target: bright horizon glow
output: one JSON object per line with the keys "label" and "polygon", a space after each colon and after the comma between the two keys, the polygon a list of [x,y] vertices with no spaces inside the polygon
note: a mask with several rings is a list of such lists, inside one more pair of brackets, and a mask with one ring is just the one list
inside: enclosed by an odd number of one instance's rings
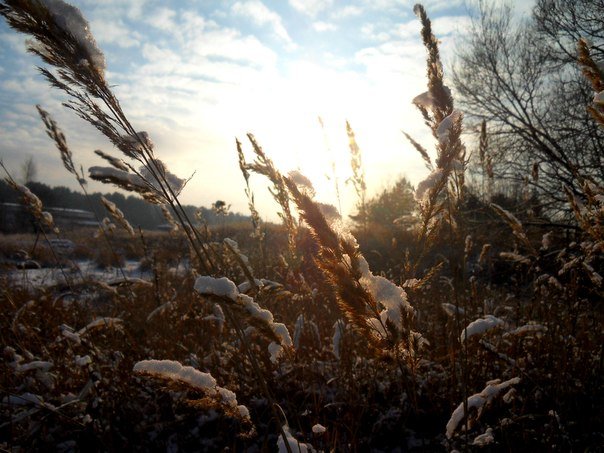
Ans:
{"label": "bright horizon glow", "polygon": [[[182,194],[183,203],[208,206],[218,199],[226,201],[235,212],[248,213],[235,147],[235,136],[243,143],[248,159],[253,157],[245,134],[250,131],[282,172],[298,169],[314,183],[318,201],[338,206],[330,162],[335,161],[344,216],[353,213],[356,197],[351,186],[344,183],[351,175],[345,120],[349,120],[362,152],[369,198],[405,175],[415,186],[427,173],[422,160],[400,132],[405,130],[432,151],[434,143],[418,111],[410,104],[413,97],[426,90],[425,66],[426,54],[419,35],[420,24],[412,12],[413,2],[402,0],[355,0],[341,6],[331,0],[277,2],[255,0],[218,2],[137,0],[72,1],[81,9],[107,59],[107,78],[136,129],[148,131],[156,145],[156,155],[167,163],[172,172],[184,178],[197,173]],[[76,182],[62,167],[59,156],[44,132],[34,106],[39,102],[61,125],[73,150],[75,161],[86,168],[103,163],[91,152],[98,148],[115,155],[120,155],[101,135],[61,106],[63,94],[49,88],[35,70],[39,60],[24,53],[24,36],[12,32],[2,21],[0,59],[0,156],[17,177],[20,164],[31,154],[38,165],[40,181],[52,185],[64,185],[76,189]],[[470,22],[462,0],[431,0],[424,3],[441,44],[441,52],[447,68],[457,39]],[[277,208],[266,189],[266,181],[258,175],[251,176],[258,209],[263,217],[275,221]],[[93,191],[113,192],[115,188],[91,182]],[[318,116],[324,120],[324,131],[319,124]],[[519,2],[525,12],[530,7]]]}

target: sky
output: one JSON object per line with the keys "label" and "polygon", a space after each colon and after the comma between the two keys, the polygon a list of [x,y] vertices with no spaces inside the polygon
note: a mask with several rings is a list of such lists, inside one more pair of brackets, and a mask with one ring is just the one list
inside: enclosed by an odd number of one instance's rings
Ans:
{"label": "sky", "polygon": [[[242,140],[247,157],[253,158],[245,133],[251,132],[282,173],[297,169],[313,182],[319,201],[342,207],[343,215],[353,214],[357,196],[347,180],[351,175],[346,120],[350,122],[361,150],[369,198],[404,176],[415,185],[428,174],[422,160],[401,132],[405,130],[431,151],[435,145],[420,115],[410,101],[426,89],[425,53],[419,34],[421,25],[413,13],[414,1],[402,0],[180,0],[80,0],[71,2],[81,10],[107,60],[106,77],[135,129],[149,132],[157,155],[178,177],[194,176],[181,195],[182,202],[204,207],[223,199],[234,212],[247,213],[244,182],[238,167],[235,138]],[[30,156],[35,160],[40,182],[77,188],[76,181],[63,167],[58,153],[45,133],[34,105],[39,104],[51,113],[64,131],[77,164],[86,168],[105,163],[92,152],[97,149],[119,156],[119,151],[91,127],[60,105],[67,99],[63,93],[48,87],[36,70],[39,60],[25,52],[25,37],[14,32],[0,19],[0,157],[16,179],[20,179],[22,165]],[[423,3],[433,23],[447,73],[470,22],[471,7],[463,0],[428,0]],[[278,208],[271,198],[263,177],[254,175],[251,182],[260,216],[275,221]],[[516,15],[528,15],[533,2],[516,0]],[[114,188],[90,181],[92,191],[113,192]],[[339,182],[340,200],[336,196],[335,180]]]}

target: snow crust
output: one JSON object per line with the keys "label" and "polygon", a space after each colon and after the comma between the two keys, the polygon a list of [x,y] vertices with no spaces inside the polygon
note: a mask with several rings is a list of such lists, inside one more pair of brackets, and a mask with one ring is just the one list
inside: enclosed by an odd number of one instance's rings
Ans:
{"label": "snow crust", "polygon": [[437,168],[430,173],[425,179],[418,183],[417,187],[415,191],[415,197],[416,201],[421,202],[425,201],[429,197],[432,190],[442,179],[444,176],[444,172],[442,168]]}
{"label": "snow crust", "polygon": [[492,315],[486,315],[483,317],[471,322],[462,332],[460,336],[460,342],[464,342],[467,336],[468,340],[472,336],[481,334],[496,327],[504,324],[503,320]]}
{"label": "snow crust", "polygon": [[524,325],[504,334],[504,337],[511,336],[523,336],[528,335],[534,333],[542,333],[547,331],[547,327],[539,324],[529,324]]}
{"label": "snow crust", "polygon": [[465,314],[465,310],[462,308],[454,305],[450,303],[441,303],[441,306],[447,315],[454,317],[456,314],[462,316]]}
{"label": "snow crust", "polygon": [[327,428],[320,424],[315,424],[312,428],[312,432],[316,434],[322,434],[326,432]]}
{"label": "snow crust", "polygon": [[95,40],[89,28],[89,24],[79,9],[61,0],[38,0],[40,4],[46,7],[57,25],[66,32],[72,35],[76,41],[87,54],[87,59],[98,72],[103,75],[106,68],[106,64],[104,55],[97,45]]}
{"label": "snow crust", "polygon": [[[468,411],[475,409],[478,411],[478,416],[479,418],[486,405],[492,402],[494,398],[498,396],[502,391],[513,385],[520,383],[520,378],[516,377],[505,381],[495,380],[488,382],[486,387],[479,393],[470,396],[467,400]],[[464,406],[463,401],[454,411],[446,426],[446,436],[450,439],[459,425],[465,417]]]}
{"label": "snow crust", "polygon": [[488,429],[484,433],[479,435],[473,440],[472,445],[479,446],[485,446],[490,444],[494,442],[494,437],[492,428],[486,428]]}
{"label": "snow crust", "polygon": [[194,288],[199,294],[214,295],[227,298],[243,307],[250,316],[268,324],[268,326],[274,333],[279,340],[280,344],[273,342],[269,344],[268,349],[271,356],[271,361],[275,363],[283,352],[283,346],[291,347],[293,342],[287,328],[284,324],[274,322],[273,314],[268,310],[261,307],[255,302],[253,298],[245,294],[241,294],[238,288],[232,281],[225,277],[220,278],[216,278],[208,276],[199,276],[195,283]]}
{"label": "snow crust", "polygon": [[24,364],[17,364],[15,367],[15,371],[19,373],[34,370],[48,371],[53,365],[53,363],[48,361],[34,361]]}
{"label": "snow crust", "polygon": [[240,251],[239,247],[237,242],[230,238],[225,238],[224,241],[239,257],[243,263],[247,266],[250,271],[252,270],[248,257]]}
{"label": "snow crust", "polygon": [[104,326],[109,327],[120,327],[123,322],[123,320],[119,318],[102,317],[96,319],[91,322],[85,327],[81,329],[77,332],[77,335],[80,336],[84,334],[93,329]]}
{"label": "snow crust", "polygon": [[199,293],[205,295],[213,295],[228,298],[236,302],[239,292],[236,285],[226,277],[216,278],[208,276],[198,276],[193,287]]}
{"label": "snow crust", "polygon": [[429,91],[427,91],[418,95],[413,99],[412,103],[417,105],[426,109],[429,109],[433,107],[434,103],[434,99]]}
{"label": "snow crust", "polygon": [[301,453],[309,453],[315,451],[312,445],[306,443],[302,443],[295,439],[291,433],[287,424],[282,427],[286,437],[287,438],[283,439],[283,435],[279,435],[277,442],[278,452],[281,453],[287,453],[288,451],[286,445],[288,445],[292,452]]}
{"label": "snow crust", "polygon": [[442,146],[446,146],[449,141],[450,132],[454,125],[461,121],[462,116],[461,112],[457,110],[453,110],[453,112],[443,119],[439,125],[436,132],[439,142]]}
{"label": "snow crust", "polygon": [[216,380],[208,373],[201,372],[189,366],[182,366],[178,361],[164,360],[144,360],[136,363],[133,370],[140,373],[147,373],[169,379],[182,381],[198,389],[206,391],[211,391],[215,390],[216,384]]}
{"label": "snow crust", "polygon": [[398,327],[402,328],[401,310],[405,311],[412,312],[413,310],[407,299],[405,290],[384,277],[373,275],[369,269],[368,264],[364,257],[359,257],[359,267],[362,274],[360,281],[361,285],[374,297],[376,301],[382,305],[384,309],[380,314],[380,321],[376,318],[372,318],[368,321],[374,328],[384,335],[386,335],[383,325],[388,320]]}
{"label": "snow crust", "polygon": [[144,360],[137,362],[134,366],[133,371],[139,373],[147,373],[161,378],[184,382],[191,386],[211,395],[220,398],[224,404],[234,409],[244,418],[249,418],[249,410],[244,405],[238,405],[235,393],[225,388],[217,386],[217,382],[211,374],[199,371],[189,366],[182,366],[180,362],[169,360]]}

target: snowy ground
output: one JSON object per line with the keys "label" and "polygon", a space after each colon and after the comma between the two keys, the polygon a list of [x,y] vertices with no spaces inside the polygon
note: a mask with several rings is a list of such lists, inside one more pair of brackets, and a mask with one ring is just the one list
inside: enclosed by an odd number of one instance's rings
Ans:
{"label": "snowy ground", "polygon": [[139,261],[131,260],[126,262],[123,268],[108,268],[102,269],[98,268],[94,261],[76,261],[74,267],[30,269],[24,270],[15,270],[9,272],[9,277],[11,284],[23,287],[31,287],[50,286],[64,282],[68,277],[77,278],[87,278],[92,280],[105,282],[124,277],[129,278],[135,278],[147,280],[151,279],[151,273],[147,270],[145,271],[141,270]]}

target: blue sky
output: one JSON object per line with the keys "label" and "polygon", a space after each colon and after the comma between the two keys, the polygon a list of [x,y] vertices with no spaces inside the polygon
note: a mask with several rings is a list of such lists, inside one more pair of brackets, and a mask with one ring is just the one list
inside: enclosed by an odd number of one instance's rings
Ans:
{"label": "blue sky", "polygon": [[[238,169],[234,140],[251,131],[282,171],[299,169],[314,182],[320,201],[337,204],[330,166],[335,160],[345,214],[349,213],[355,201],[352,189],[342,184],[350,175],[345,120],[350,120],[363,154],[369,194],[376,193],[404,174],[415,184],[428,173],[419,157],[400,132],[404,129],[432,150],[431,139],[411,100],[425,89],[425,54],[419,35],[420,26],[412,11],[414,2],[403,0],[272,0],[209,1],[205,0],[162,1],[150,0],[82,0],[73,2],[90,22],[91,29],[107,60],[107,78],[113,86],[123,108],[137,129],[147,131],[156,145],[156,154],[181,178],[197,173],[182,195],[183,202],[206,206],[220,198],[231,204],[234,211],[246,212],[243,181]],[[49,184],[76,187],[73,178],[62,168],[59,156],[46,136],[34,107],[38,103],[53,114],[64,130],[77,162],[85,168],[103,163],[93,153],[94,148],[118,154],[102,136],[60,105],[65,99],[62,93],[49,89],[34,68],[38,59],[25,53],[24,36],[15,33],[0,22],[0,158],[18,176],[21,162],[33,155],[38,167],[38,179]],[[461,0],[431,0],[424,2],[439,40],[446,67],[452,60],[454,47],[470,24],[467,5]],[[274,220],[276,209],[259,175],[253,184],[261,215]],[[530,3],[517,0],[517,15],[529,14]],[[93,190],[114,190],[92,183]],[[324,133],[316,117],[324,118]]]}

